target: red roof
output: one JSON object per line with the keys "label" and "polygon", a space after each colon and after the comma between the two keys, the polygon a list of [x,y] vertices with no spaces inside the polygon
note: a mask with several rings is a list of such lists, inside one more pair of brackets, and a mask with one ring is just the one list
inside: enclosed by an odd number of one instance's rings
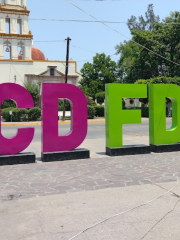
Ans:
{"label": "red roof", "polygon": [[31,47],[32,59],[33,60],[45,60],[45,56],[43,52],[39,49],[33,46]]}

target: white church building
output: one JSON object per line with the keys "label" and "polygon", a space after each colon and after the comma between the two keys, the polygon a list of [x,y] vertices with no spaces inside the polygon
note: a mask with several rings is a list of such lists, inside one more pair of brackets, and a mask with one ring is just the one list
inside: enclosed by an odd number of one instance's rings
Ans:
{"label": "white church building", "polygon": [[[65,80],[65,61],[50,61],[46,59],[44,53],[40,50],[32,45],[33,40],[33,36],[29,28],[29,22],[28,20],[30,12],[26,7],[26,0],[0,0],[0,83],[13,82],[22,85],[27,81],[34,82],[32,81],[45,82],[57,82],[63,83]],[[68,84],[69,83],[76,85],[81,78],[81,74],[77,72],[77,67],[76,63],[72,58],[69,62]]]}

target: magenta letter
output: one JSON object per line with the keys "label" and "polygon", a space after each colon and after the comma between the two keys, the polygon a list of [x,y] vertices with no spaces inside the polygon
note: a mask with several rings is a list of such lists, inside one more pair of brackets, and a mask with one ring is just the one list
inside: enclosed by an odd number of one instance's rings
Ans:
{"label": "magenta letter", "polygon": [[[16,136],[11,139],[8,139],[3,136],[1,132],[1,123],[0,126],[0,155],[12,155],[20,153],[28,147],[32,140],[34,135],[34,128],[32,128],[18,129],[18,132]],[[11,83],[3,83],[5,84],[0,84],[0,107],[4,100],[10,99],[14,100],[17,104],[18,109],[19,108],[32,108],[34,107],[34,103],[32,98],[30,94],[26,89],[21,86],[17,84]],[[0,115],[1,113],[1,107],[0,109]]]}
{"label": "magenta letter", "polygon": [[[74,149],[78,147],[84,140],[86,136],[87,132],[87,101],[85,96],[83,92],[77,87],[71,84],[57,83],[43,83],[42,90],[43,115],[43,137],[42,135],[43,143],[43,147],[42,151],[45,153],[65,151],[69,151]],[[67,99],[71,101],[72,104],[71,109],[72,107],[71,126],[71,130],[69,134],[65,136],[58,136],[58,99],[60,98]]]}

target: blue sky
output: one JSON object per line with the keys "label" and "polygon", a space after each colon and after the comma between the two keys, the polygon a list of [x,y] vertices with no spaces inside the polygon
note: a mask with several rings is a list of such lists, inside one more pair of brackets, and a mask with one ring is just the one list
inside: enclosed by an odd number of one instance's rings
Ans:
{"label": "blue sky", "polygon": [[[115,53],[115,46],[127,39],[111,30],[99,23],[88,23],[66,22],[40,21],[29,20],[30,29],[34,36],[34,45],[42,50],[47,58],[50,60],[66,60],[66,42],[64,41],[68,36],[72,39],[70,49],[70,57],[77,61],[78,70],[79,72],[85,62],[84,60],[91,60],[96,53],[101,53],[103,52],[108,55],[111,55]],[[115,21],[126,21],[132,15],[138,16],[143,15],[147,9],[148,4],[153,4],[155,14],[160,16],[161,19],[165,18],[172,11],[180,11],[180,0],[132,0],[110,1],[99,2],[97,1],[80,1],[72,0],[70,1],[100,20]],[[27,0],[27,8],[31,11],[30,18],[61,19],[86,20],[93,20],[92,18],[63,0]],[[109,24],[109,25],[128,37],[131,37],[130,32],[126,24]],[[50,40],[63,40],[60,42],[54,42],[50,43],[44,42],[35,42],[38,41],[47,41]],[[116,55],[111,58],[116,61],[119,59]],[[79,48],[87,49],[88,51]]]}

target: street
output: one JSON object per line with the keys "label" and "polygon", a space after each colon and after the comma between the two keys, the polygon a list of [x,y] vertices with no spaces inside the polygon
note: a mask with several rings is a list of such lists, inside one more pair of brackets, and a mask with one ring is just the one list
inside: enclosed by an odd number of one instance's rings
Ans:
{"label": "street", "polygon": [[[80,147],[89,149],[91,153],[91,157],[103,157],[105,154],[105,123],[89,123],[88,126],[88,132],[87,136],[85,140]],[[129,124],[123,125],[123,143],[124,145],[149,144],[149,120],[147,119],[143,119],[141,124]],[[41,126],[29,126],[30,127],[34,127],[35,129],[35,135],[33,141],[30,145],[25,151],[26,152],[35,152],[38,160],[39,159],[40,161],[41,151]],[[11,138],[16,135],[18,127],[13,127],[15,126],[9,127],[2,127],[2,134],[7,138]],[[59,124],[59,135],[65,135],[69,132],[70,128],[70,124]],[[167,119],[167,128],[170,128],[171,124],[171,119]],[[19,128],[28,127],[28,126],[19,126]]]}
{"label": "street", "polygon": [[[123,134],[133,133],[138,134],[145,135],[149,135],[149,120],[144,118],[141,124],[127,124],[123,125]],[[94,122],[96,123],[89,123],[88,126],[88,133],[86,138],[89,139],[105,138],[105,123],[98,123]],[[18,126],[17,128],[16,126],[8,127],[10,126],[6,127],[2,126],[2,133],[4,137],[10,138],[16,135]],[[59,135],[66,135],[70,130],[70,124],[59,124]],[[34,141],[41,141],[41,126],[29,126],[30,127],[34,127],[35,129],[35,134],[33,142]],[[171,119],[167,119],[167,128],[170,128],[171,124]],[[27,128],[28,126],[19,126],[19,128]]]}

